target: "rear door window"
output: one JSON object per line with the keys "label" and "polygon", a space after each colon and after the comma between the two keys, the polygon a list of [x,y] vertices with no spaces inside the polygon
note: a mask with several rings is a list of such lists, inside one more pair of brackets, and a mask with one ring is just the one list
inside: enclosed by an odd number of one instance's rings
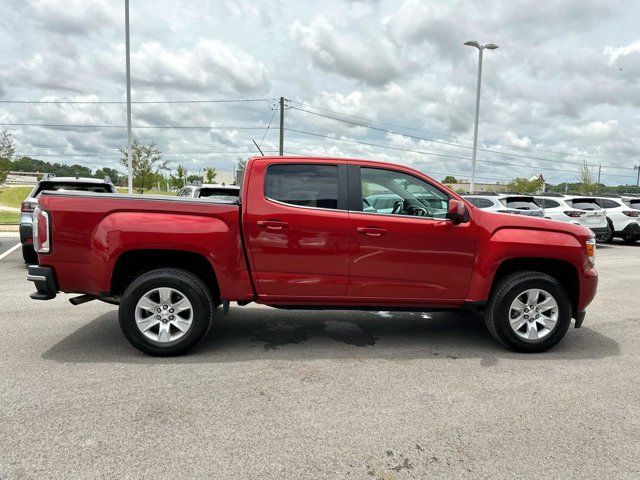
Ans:
{"label": "rear door window", "polygon": [[265,196],[270,199],[290,205],[330,209],[338,209],[338,165],[304,164],[278,164],[269,166],[267,170],[265,190]]}
{"label": "rear door window", "polygon": [[547,199],[543,198],[538,198],[533,201],[542,208],[548,209],[551,208],[556,208],[560,206],[560,203],[554,200]]}
{"label": "rear door window", "polygon": [[489,200],[484,198],[470,197],[465,197],[465,199],[475,206],[482,209],[483,208],[488,208],[493,206],[493,202]]}

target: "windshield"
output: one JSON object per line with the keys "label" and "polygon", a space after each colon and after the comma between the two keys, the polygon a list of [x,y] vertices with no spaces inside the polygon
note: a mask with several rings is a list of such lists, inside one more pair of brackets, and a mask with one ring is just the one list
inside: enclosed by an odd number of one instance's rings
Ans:
{"label": "windshield", "polygon": [[505,207],[521,210],[539,210],[540,208],[535,202],[533,197],[507,197],[499,200]]}
{"label": "windshield", "polygon": [[114,193],[114,187],[109,184],[100,184],[76,182],[62,182],[44,181],[39,183],[33,197],[44,191],[85,191],[97,193]]}

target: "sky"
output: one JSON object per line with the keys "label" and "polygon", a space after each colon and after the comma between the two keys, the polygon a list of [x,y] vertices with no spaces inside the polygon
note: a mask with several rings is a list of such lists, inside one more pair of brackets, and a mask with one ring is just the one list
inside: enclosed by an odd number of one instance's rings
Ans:
{"label": "sky", "polygon": [[[634,165],[640,165],[640,140],[637,135],[640,118],[640,2],[577,0],[529,0],[466,2],[444,1],[318,1],[130,0],[132,100],[132,105],[133,137],[144,143],[156,142],[173,168],[182,163],[192,172],[208,166],[230,171],[238,159],[255,155],[254,139],[266,153],[278,153],[278,97],[285,97],[285,151],[289,154],[366,158],[409,165],[440,180],[445,174],[470,178],[478,51],[462,44],[469,40],[500,45],[484,54],[480,113],[477,182],[507,181],[540,173],[551,183],[574,182],[583,161],[607,184],[636,184]],[[13,133],[18,153],[60,163],[80,163],[92,168],[119,165],[118,148],[126,145],[124,0],[4,0],[0,26],[0,127]],[[10,103],[71,101],[92,103]]]}

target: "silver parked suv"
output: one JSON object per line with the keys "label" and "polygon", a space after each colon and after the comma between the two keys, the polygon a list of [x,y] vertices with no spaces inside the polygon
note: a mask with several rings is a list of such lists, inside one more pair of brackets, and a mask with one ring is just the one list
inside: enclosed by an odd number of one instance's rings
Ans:
{"label": "silver parked suv", "polygon": [[109,176],[102,179],[74,177],[57,177],[50,174],[44,176],[42,180],[38,182],[29,195],[21,204],[20,226],[19,229],[23,258],[26,263],[37,263],[37,256],[33,248],[33,213],[35,208],[38,204],[38,197],[42,191],[87,191],[99,193],[117,193],[117,189],[111,182]]}

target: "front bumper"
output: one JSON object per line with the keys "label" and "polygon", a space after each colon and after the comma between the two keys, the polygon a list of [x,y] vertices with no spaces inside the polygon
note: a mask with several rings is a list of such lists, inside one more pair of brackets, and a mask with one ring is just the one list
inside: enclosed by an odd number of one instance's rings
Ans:
{"label": "front bumper", "polygon": [[30,265],[28,268],[27,280],[34,282],[37,291],[29,295],[31,298],[37,300],[49,300],[55,298],[58,291],[59,291],[55,274],[51,268],[47,267],[41,267],[37,265]]}

